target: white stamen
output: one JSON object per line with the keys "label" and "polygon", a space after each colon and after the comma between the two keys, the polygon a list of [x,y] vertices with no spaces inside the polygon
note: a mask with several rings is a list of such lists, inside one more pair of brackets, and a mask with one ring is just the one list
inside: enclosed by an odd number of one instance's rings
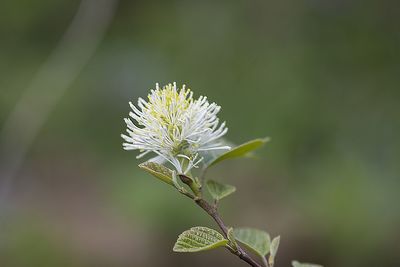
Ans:
{"label": "white stamen", "polygon": [[[177,89],[176,82],[169,84],[161,88],[156,82],[156,89],[151,91],[148,97],[148,102],[139,97],[137,107],[130,102],[129,103],[132,110],[129,114],[130,118],[126,118],[125,122],[127,126],[127,135],[121,135],[124,140],[123,147],[126,150],[140,150],[141,152],[137,158],[140,158],[152,151],[172,164],[180,174],[189,172],[191,168],[197,168],[203,158],[198,159],[198,151],[204,151],[230,149],[230,147],[215,143],[216,140],[225,135],[228,129],[225,126],[225,122],[220,124],[217,115],[221,107],[214,103],[210,104],[205,96],[201,96],[196,100],[193,99],[193,93],[183,85],[181,89]],[[187,161],[185,171],[182,165],[185,160]]]}

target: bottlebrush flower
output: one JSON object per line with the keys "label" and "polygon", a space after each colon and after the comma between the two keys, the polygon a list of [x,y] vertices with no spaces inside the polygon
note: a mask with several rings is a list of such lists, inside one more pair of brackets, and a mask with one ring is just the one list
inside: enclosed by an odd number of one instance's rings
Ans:
{"label": "bottlebrush flower", "polygon": [[217,142],[228,130],[225,126],[225,122],[220,124],[217,115],[221,108],[215,103],[209,103],[207,97],[201,96],[195,100],[193,98],[193,93],[190,89],[186,89],[184,84],[178,91],[176,83],[172,83],[161,88],[156,83],[156,90],[152,90],[148,97],[148,102],[141,98],[138,99],[137,107],[130,102],[130,106],[132,110],[129,114],[130,118],[125,118],[128,135],[121,135],[124,140],[123,146],[125,150],[138,150],[142,153],[136,158],[139,158],[151,152],[155,153],[160,157],[171,163],[176,169],[178,173],[186,173],[199,164],[203,158],[198,154],[213,150],[230,149],[228,146],[223,146]]}

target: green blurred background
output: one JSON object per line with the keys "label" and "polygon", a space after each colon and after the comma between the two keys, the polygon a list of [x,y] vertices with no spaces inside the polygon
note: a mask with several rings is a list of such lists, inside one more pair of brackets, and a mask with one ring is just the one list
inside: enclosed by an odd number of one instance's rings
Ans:
{"label": "green blurred background", "polygon": [[224,108],[219,116],[229,124],[228,138],[237,144],[256,137],[270,136],[273,140],[259,152],[256,160],[239,160],[223,163],[211,171],[208,176],[238,186],[237,193],[222,203],[221,214],[231,226],[251,226],[267,230],[273,235],[282,235],[276,266],[289,266],[292,259],[320,263],[326,266],[400,266],[400,176],[400,89],[400,4],[396,1],[292,0],[274,1],[183,1],[49,0],[3,0],[0,4],[0,141],[1,146],[0,267],[93,266],[247,266],[223,249],[197,254],[172,254],[172,247],[178,234],[193,225],[214,226],[212,221],[192,203],[164,184],[139,171],[134,152],[123,151],[120,135],[125,129],[123,119],[129,112],[128,101],[143,97],[156,82],[163,84],[174,81],[187,84],[197,96],[204,94]]}

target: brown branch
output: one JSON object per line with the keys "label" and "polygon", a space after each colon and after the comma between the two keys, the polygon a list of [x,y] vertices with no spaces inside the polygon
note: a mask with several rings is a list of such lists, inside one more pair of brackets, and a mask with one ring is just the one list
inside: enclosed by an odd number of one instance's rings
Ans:
{"label": "brown branch", "polygon": [[[183,174],[179,174],[181,181],[189,186],[195,194],[197,196],[193,196],[183,191],[178,189],[181,193],[194,200],[196,204],[209,214],[215,221],[219,227],[222,231],[225,238],[229,239],[228,236],[228,227],[224,223],[221,218],[217,210],[217,201],[212,205],[202,198],[201,189],[199,190],[193,187],[193,179]],[[236,250],[229,247],[227,247],[228,250],[250,265],[254,267],[263,267],[259,263],[254,260],[238,245]]]}
{"label": "brown branch", "polygon": [[[208,203],[208,202],[201,198],[195,198],[195,203],[199,206],[211,216],[215,221],[218,225],[222,231],[225,238],[228,238],[228,228],[224,223],[221,218],[216,208]],[[241,259],[246,262],[250,265],[254,267],[262,267],[261,265],[254,260],[238,245],[237,246],[237,250],[230,249],[228,248],[229,251],[237,256]]]}

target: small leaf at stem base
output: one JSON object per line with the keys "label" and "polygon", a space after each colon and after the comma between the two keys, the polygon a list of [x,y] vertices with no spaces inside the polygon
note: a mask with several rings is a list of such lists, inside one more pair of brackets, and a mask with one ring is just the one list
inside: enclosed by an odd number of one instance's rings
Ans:
{"label": "small leaf at stem base", "polygon": [[273,267],[275,262],[275,257],[277,253],[279,246],[280,240],[280,236],[276,236],[271,242],[270,247],[270,251],[269,260],[268,260],[271,267]]}
{"label": "small leaf at stem base", "polygon": [[220,183],[213,180],[207,180],[207,183],[206,181],[207,188],[213,198],[214,199],[218,201],[227,196],[235,192],[236,190],[236,188],[235,187],[231,185],[225,184]]}
{"label": "small leaf at stem base", "polygon": [[233,229],[231,226],[228,230],[227,235],[229,242],[229,244],[228,244],[230,248],[231,248],[235,251],[237,251],[238,250],[237,245],[237,243],[234,236]]}

